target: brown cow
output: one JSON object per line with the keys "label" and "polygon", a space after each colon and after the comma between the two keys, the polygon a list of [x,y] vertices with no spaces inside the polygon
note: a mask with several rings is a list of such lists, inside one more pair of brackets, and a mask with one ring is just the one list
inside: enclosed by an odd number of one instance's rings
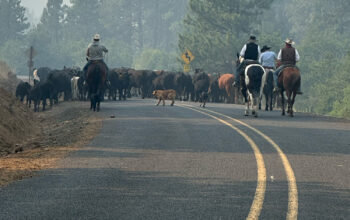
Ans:
{"label": "brown cow", "polygon": [[234,102],[234,90],[233,86],[234,80],[234,75],[232,74],[223,74],[219,79],[219,87],[221,90],[225,90],[227,95],[227,102],[232,103]]}

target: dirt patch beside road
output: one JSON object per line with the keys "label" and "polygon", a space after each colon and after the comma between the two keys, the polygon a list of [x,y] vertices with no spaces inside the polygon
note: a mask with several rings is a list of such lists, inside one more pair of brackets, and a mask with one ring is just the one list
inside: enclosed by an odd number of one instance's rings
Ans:
{"label": "dirt patch beside road", "polygon": [[[33,114],[28,111],[28,121],[24,121],[22,125],[30,124],[31,131],[24,131],[21,133],[26,134],[25,141],[18,137],[18,144],[12,143],[8,146],[7,150],[2,153],[0,157],[0,186],[4,186],[11,182],[27,177],[35,176],[35,171],[52,167],[54,166],[56,161],[66,156],[71,152],[76,150],[80,147],[87,143],[97,134],[101,127],[102,121],[97,114],[89,110],[89,103],[85,102],[62,102],[55,106],[50,110]],[[8,120],[18,120],[15,116]],[[0,146],[0,151],[3,150],[3,146]],[[24,129],[29,130],[28,126]],[[6,151],[7,155],[3,155]]]}

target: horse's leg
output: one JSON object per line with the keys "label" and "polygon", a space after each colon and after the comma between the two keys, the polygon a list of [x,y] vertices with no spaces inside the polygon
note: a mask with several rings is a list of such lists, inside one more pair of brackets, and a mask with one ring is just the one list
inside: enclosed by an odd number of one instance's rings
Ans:
{"label": "horse's leg", "polygon": [[254,92],[253,94],[250,94],[251,99],[251,103],[252,115],[254,115],[254,117],[257,117],[258,115],[258,105],[260,101],[261,100],[259,95]]}
{"label": "horse's leg", "polygon": [[273,94],[271,93],[269,93],[269,103],[270,111],[273,111]]}
{"label": "horse's leg", "polygon": [[292,93],[290,90],[286,90],[287,100],[287,112],[290,116],[291,110],[291,94],[292,96],[291,92]]}
{"label": "horse's leg", "polygon": [[100,98],[98,98],[97,103],[97,112],[101,111],[100,110]]}
{"label": "horse's leg", "polygon": [[45,111],[46,103],[46,99],[45,97],[42,101],[42,111]]}
{"label": "horse's leg", "polygon": [[265,107],[265,111],[269,111],[269,105],[271,109],[271,101],[270,103],[271,98],[267,92],[265,95],[265,100],[266,102]]}
{"label": "horse's leg", "polygon": [[90,100],[90,110],[93,110],[93,96],[91,92],[89,92]]}
{"label": "horse's leg", "polygon": [[249,104],[247,94],[247,90],[246,88],[242,88],[241,91],[242,94],[244,98],[246,107],[245,112],[245,116],[248,116],[249,114]]}
{"label": "horse's leg", "polygon": [[283,89],[281,89],[281,93],[282,103],[282,115],[285,115],[285,103],[284,94],[282,93],[284,93]]}
{"label": "horse's leg", "polygon": [[259,104],[259,110],[261,110],[261,101],[263,100],[260,100],[258,104]]}
{"label": "horse's leg", "polygon": [[245,116],[248,116],[249,114],[249,102],[247,102],[249,101],[245,102],[246,107],[245,110]]}
{"label": "horse's leg", "polygon": [[95,111],[96,111],[96,94],[92,93],[91,96],[91,100],[92,110]]}
{"label": "horse's leg", "polygon": [[290,116],[293,117],[294,117],[293,106],[295,101],[296,93],[297,95],[296,91],[293,91],[291,102]]}

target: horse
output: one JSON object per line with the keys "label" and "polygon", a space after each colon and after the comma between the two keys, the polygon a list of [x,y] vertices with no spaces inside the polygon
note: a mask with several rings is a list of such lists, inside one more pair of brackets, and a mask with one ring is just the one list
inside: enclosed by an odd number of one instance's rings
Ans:
{"label": "horse", "polygon": [[240,75],[241,92],[244,98],[245,103],[246,107],[245,112],[245,116],[249,116],[250,108],[252,109],[252,114],[254,117],[258,117],[258,105],[260,102],[262,96],[262,92],[264,87],[266,74],[265,69],[256,61],[245,61],[247,65],[239,65],[240,63],[239,58],[237,61],[238,68],[237,71],[241,71],[245,68],[244,75]]}
{"label": "horse", "polygon": [[[263,93],[265,97],[266,103],[265,107],[265,111],[267,111],[270,109],[271,112],[273,109],[273,102],[274,98],[273,87],[273,70],[268,68],[265,68],[266,75],[266,79],[263,91]],[[259,110],[261,110],[261,102],[260,100],[259,106]]]}
{"label": "horse", "polygon": [[288,113],[290,117],[294,117],[293,108],[293,107],[295,100],[296,95],[301,83],[301,77],[300,72],[298,68],[294,66],[288,66],[282,70],[278,78],[278,87],[280,88],[280,92],[282,99],[282,115],[285,115],[285,98],[283,94],[285,90],[285,92],[286,92],[288,108],[287,113]]}
{"label": "horse", "polygon": [[90,109],[95,111],[99,111],[100,109],[100,105],[101,97],[103,97],[105,88],[105,84],[107,77],[107,68],[105,64],[101,61],[97,60],[98,61],[92,61],[87,70],[86,79],[90,96],[91,106],[90,104]]}

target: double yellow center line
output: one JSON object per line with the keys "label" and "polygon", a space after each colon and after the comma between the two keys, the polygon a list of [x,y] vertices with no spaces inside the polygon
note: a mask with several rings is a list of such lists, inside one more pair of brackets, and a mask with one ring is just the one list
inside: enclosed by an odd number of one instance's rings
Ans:
{"label": "double yellow center line", "polygon": [[288,184],[288,209],[286,219],[289,220],[296,220],[298,213],[298,195],[296,181],[294,173],[292,168],[286,156],[278,145],[269,137],[262,132],[251,126],[241,121],[223,114],[213,111],[207,109],[199,110],[195,107],[190,105],[181,105],[181,107],[187,108],[200,113],[208,116],[230,127],[240,134],[250,145],[253,150],[256,159],[257,165],[257,185],[255,194],[254,199],[249,212],[247,219],[252,220],[258,219],[261,212],[264,200],[266,188],[266,170],[264,160],[261,152],[258,147],[255,143],[246,133],[234,126],[228,122],[211,114],[215,114],[233,121],[246,127],[257,133],[259,135],[272,145],[272,146],[277,152],[280,157],[286,173]]}

